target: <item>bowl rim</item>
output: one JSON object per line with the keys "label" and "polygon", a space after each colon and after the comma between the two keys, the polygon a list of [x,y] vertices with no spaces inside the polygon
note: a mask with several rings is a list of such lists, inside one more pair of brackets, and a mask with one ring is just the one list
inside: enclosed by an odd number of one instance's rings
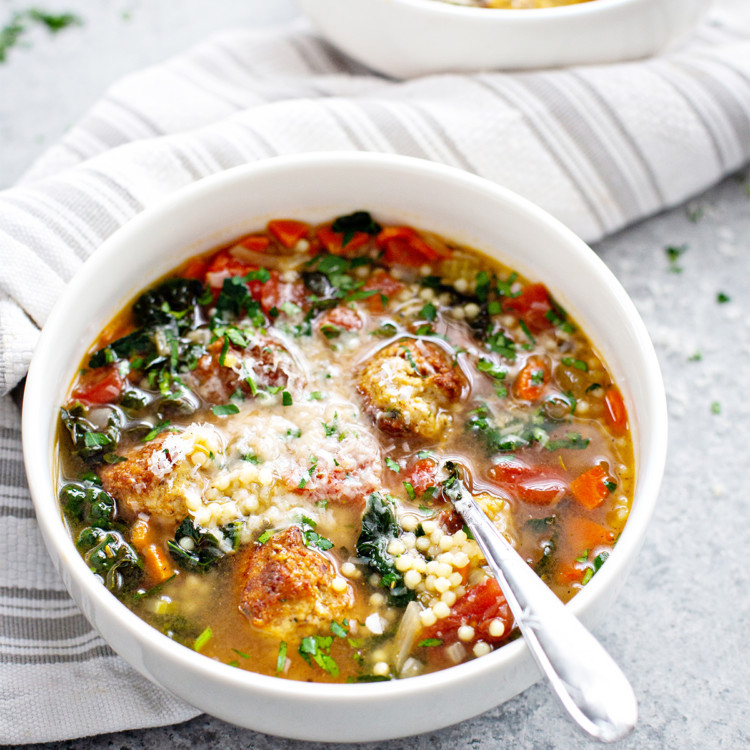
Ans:
{"label": "bowl rim", "polygon": [[[386,0],[391,3],[408,7],[428,13],[433,12],[449,16],[470,17],[479,19],[481,15],[490,12],[501,14],[502,19],[492,19],[492,22],[506,21],[515,22],[524,21],[528,23],[543,22],[549,19],[553,19],[560,15],[599,15],[607,9],[639,4],[644,0],[594,0],[571,5],[542,8],[511,9],[468,6],[454,4],[447,0]],[[483,23],[490,21],[489,16],[481,18]]]}
{"label": "bowl rim", "polygon": [[[171,639],[138,617],[96,580],[77,551],[63,520],[55,488],[53,463],[54,429],[50,445],[46,444],[47,431],[58,415],[41,414],[34,402],[37,393],[44,384],[46,359],[50,357],[60,336],[69,336],[64,313],[96,278],[107,257],[127,246],[133,237],[207,195],[273,172],[338,167],[382,170],[415,172],[487,193],[522,214],[528,220],[541,223],[553,231],[569,251],[593,264],[601,280],[632,322],[648,377],[648,399],[642,408],[651,410],[653,452],[647,464],[640,466],[636,494],[640,498],[605,566],[567,605],[580,617],[619,575],[623,577],[641,545],[655,506],[666,459],[667,415],[664,388],[656,355],[644,324],[630,298],[604,262],[565,225],[527,199],[495,183],[459,169],[421,159],[390,154],[359,152],[321,152],[276,157],[235,167],[213,175],[178,190],[132,219],[110,236],[80,268],[55,305],[42,332],[28,374],[22,414],[23,456],[37,520],[56,567],[60,568],[64,559],[70,579],[95,605],[117,613],[117,618],[135,639],[201,676],[220,679],[224,685],[258,690],[269,696],[354,703],[367,702],[385,695],[396,696],[452,685],[515,663],[528,651],[522,639],[517,639],[486,656],[436,672],[406,679],[383,682],[351,684],[306,683],[241,670],[203,656]],[[91,342],[77,342],[82,356]]]}

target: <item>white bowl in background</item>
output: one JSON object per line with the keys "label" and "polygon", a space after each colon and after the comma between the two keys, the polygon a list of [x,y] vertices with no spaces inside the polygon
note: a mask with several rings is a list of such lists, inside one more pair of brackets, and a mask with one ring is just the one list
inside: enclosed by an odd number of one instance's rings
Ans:
{"label": "white bowl in background", "polygon": [[371,210],[380,221],[412,224],[484,251],[533,279],[542,281],[581,324],[610,367],[627,403],[633,433],[637,478],[633,508],[625,528],[606,565],[567,606],[589,626],[602,616],[614,599],[638,553],[656,501],[665,461],[667,418],[663,386],[654,350],[635,307],[604,263],[567,228],[530,202],[484,179],[427,161],[389,155],[336,153],[283,157],[232,169],[199,182],[138,216],[106,241],[69,284],[43,330],[28,376],[23,411],[23,445],[28,479],[40,528],[51,556],[65,584],[87,618],[117,652],[144,675],[204,711],[236,724],[275,735],[318,741],[374,741],[433,730],[476,715],[516,695],[540,677],[523,640],[516,640],[483,657],[439,672],[398,681],[366,684],[311,684],[255,674],[214,661],[171,640],[130,612],[95,578],[79,554],[65,526],[57,498],[55,440],[59,409],[83,356],[106,322],[139,292],[191,256],[261,228],[273,217],[293,217],[314,223],[359,209]]}
{"label": "white bowl in background", "polygon": [[685,38],[711,4],[712,0],[596,0],[576,5],[542,9],[510,10],[459,6],[438,0],[297,0],[298,4],[325,38],[350,56],[377,71],[393,77],[404,78],[444,72],[462,72],[503,69],[529,69],[624,61],[652,55]]}

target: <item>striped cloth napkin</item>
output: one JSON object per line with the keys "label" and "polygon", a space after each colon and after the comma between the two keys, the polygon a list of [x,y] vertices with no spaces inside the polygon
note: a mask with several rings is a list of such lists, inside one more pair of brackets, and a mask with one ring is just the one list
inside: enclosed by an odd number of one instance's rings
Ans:
{"label": "striped cloth napkin", "polygon": [[77,125],[33,166],[19,185],[0,194],[0,560],[0,742],[31,743],[175,722],[195,715],[197,711],[136,675],[96,636],[65,592],[44,551],[22,471],[18,409],[7,394],[24,376],[41,327],[62,289],[83,262],[117,228],[176,189],[228,167],[279,154],[326,150],[360,150],[396,152],[456,165],[512,188],[543,206],[591,242],[634,221],[681,202],[746,164],[750,158],[750,4],[745,0],[722,0],[688,46],[658,59],[614,65],[518,74],[439,75],[401,82],[375,76],[333,50],[302,25],[262,31],[236,30],[222,34],[178,57],[117,82]]}

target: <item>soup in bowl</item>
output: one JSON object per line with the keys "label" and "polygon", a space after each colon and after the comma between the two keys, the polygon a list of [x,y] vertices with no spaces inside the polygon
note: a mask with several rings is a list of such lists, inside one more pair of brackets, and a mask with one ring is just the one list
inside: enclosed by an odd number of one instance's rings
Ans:
{"label": "soup in bowl", "polygon": [[664,454],[663,396],[653,352],[630,302],[594,254],[556,222],[517,197],[470,175],[416,160],[372,155],[323,155],[274,160],[210,178],[124,228],[80,271],[51,319],[30,372],[24,414],[24,442],[30,482],[44,536],[71,592],[102,635],[140,670],[207,712],[262,731],[315,739],[379,739],[436,728],[482,710],[520,691],[537,676],[500,592],[470,534],[446,498],[446,461],[459,461],[471,478],[470,488],[497,527],[584,621],[610,602],[637,550],[656,495]]}

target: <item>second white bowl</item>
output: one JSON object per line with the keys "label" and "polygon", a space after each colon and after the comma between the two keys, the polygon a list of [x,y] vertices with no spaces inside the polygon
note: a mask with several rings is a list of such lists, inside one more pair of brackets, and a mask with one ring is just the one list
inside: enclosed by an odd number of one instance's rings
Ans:
{"label": "second white bowl", "polygon": [[405,78],[443,72],[462,72],[498,69],[530,69],[622,61],[649,56],[684,38],[711,4],[711,0],[596,0],[582,4],[548,9],[511,10],[464,7],[435,0],[296,0],[323,36],[352,57],[377,71],[393,77]]}

